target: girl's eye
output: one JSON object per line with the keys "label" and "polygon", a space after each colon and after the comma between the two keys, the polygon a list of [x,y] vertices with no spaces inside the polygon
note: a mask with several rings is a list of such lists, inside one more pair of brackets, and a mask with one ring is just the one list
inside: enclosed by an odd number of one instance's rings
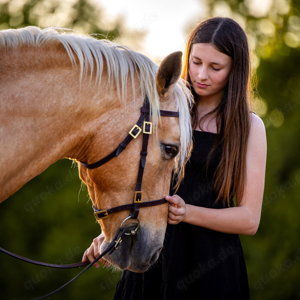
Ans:
{"label": "girl's eye", "polygon": [[179,150],[177,146],[171,145],[164,145],[164,150],[167,155],[171,158],[173,158],[178,154]]}
{"label": "girl's eye", "polygon": [[221,70],[213,67],[211,68],[216,71],[220,71]]}
{"label": "girl's eye", "polygon": [[202,63],[194,61],[192,62],[196,65],[200,65]]}

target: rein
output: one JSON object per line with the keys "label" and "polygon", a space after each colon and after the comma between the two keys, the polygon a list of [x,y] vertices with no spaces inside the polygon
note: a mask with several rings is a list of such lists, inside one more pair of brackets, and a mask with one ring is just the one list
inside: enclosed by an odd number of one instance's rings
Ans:
{"label": "rein", "polygon": [[[152,134],[152,123],[150,120],[150,107],[147,95],[144,100],[144,104],[141,108],[141,114],[137,122],[129,132],[125,139],[121,142],[117,148],[105,157],[94,163],[89,164],[85,162],[80,162],[82,166],[92,170],[103,165],[115,157],[119,156],[121,152],[125,149],[132,140],[137,138],[140,133],[143,133],[142,149],[140,153],[140,161],[136,185],[133,203],[119,206],[103,210],[97,208],[93,205],[94,214],[97,220],[108,217],[110,214],[126,210],[130,210],[130,215],[124,219],[115,236],[104,252],[99,255],[93,262],[76,263],[63,265],[55,264],[50,264],[29,259],[10,252],[0,247],[0,251],[8,255],[18,259],[32,264],[54,268],[64,269],[79,268],[85,266],[87,267],[71,280],[56,290],[47,295],[35,300],[43,299],[52,295],[71,283],[81,275],[107,253],[111,254],[118,248],[122,241],[122,237],[125,235],[135,235],[140,225],[140,222],[138,217],[140,208],[155,206],[167,203],[167,201],[163,198],[151,201],[143,202],[143,198],[142,183],[148,147],[149,135]],[[138,223],[135,229],[130,232],[126,232],[125,223],[129,219],[136,219]],[[160,110],[160,115],[168,117],[179,117],[179,112]]]}
{"label": "rein", "polygon": [[113,240],[112,241],[108,246],[105,251],[104,251],[93,261],[89,263],[87,267],[72,279],[68,282],[59,288],[48,294],[44,296],[34,299],[35,300],[39,300],[44,299],[50,296],[51,296],[65,287],[74,281],[86,271],[95,263],[100,259],[106,254],[109,252],[109,254],[110,254],[115,251],[118,247],[122,240],[121,238],[125,233],[125,228],[120,227],[117,232]]}

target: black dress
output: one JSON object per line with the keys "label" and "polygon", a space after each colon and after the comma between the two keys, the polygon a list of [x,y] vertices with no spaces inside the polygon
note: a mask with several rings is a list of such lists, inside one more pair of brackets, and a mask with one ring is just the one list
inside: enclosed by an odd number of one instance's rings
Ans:
{"label": "black dress", "polygon": [[[163,249],[159,259],[146,273],[135,273],[128,271],[124,271],[116,289],[114,300],[151,300],[155,299],[162,300],[181,300],[190,299],[213,300],[221,300],[249,299],[249,291],[247,273],[242,249],[239,236],[235,234],[227,234],[182,222],[176,225],[168,224]],[[190,160],[186,167],[185,177],[177,193],[188,204],[204,207],[218,209],[224,208],[221,202],[215,203],[217,195],[213,188],[213,175],[220,160],[220,151],[211,158],[207,174],[205,167],[208,154],[212,148],[217,135],[209,132],[194,131],[194,146]]]}

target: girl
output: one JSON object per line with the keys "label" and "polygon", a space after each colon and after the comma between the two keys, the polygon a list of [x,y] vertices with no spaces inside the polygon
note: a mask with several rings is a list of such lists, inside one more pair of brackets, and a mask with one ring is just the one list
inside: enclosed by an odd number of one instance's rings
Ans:
{"label": "girl", "polygon": [[[142,274],[124,271],[116,289],[115,299],[162,299],[166,300],[187,299],[249,299],[249,293],[247,273],[242,249],[238,234],[254,235],[259,227],[264,186],[266,159],[266,137],[264,124],[260,118],[249,110],[250,64],[249,51],[246,35],[242,28],[232,19],[219,17],[206,20],[197,26],[190,36],[187,44],[184,68],[182,77],[189,83],[194,95],[195,101],[192,113],[194,147],[189,161],[186,166],[185,176],[175,196],[165,196],[169,203],[169,214],[164,246],[159,261],[146,272]],[[95,251],[104,237],[99,236],[84,254],[84,261],[87,257],[91,262]]]}

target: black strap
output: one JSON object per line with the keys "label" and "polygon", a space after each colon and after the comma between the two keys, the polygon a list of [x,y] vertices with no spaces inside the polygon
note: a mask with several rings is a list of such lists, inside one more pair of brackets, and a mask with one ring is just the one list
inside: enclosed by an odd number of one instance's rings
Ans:
{"label": "black strap", "polygon": [[171,111],[160,110],[160,114],[161,116],[172,117],[179,117],[179,112]]}
{"label": "black strap", "polygon": [[12,257],[16,258],[25,262],[37,265],[54,268],[64,269],[79,268],[85,266],[89,264],[89,262],[87,262],[81,263],[83,262],[78,263],[62,265],[56,264],[51,264],[37,261],[29,259],[26,258],[13,253],[6,250],[0,247],[0,251]]}
{"label": "black strap", "polygon": [[[131,134],[128,134],[125,139],[121,142],[117,148],[105,157],[94,163],[89,164],[84,162],[80,162],[83,166],[89,169],[93,169],[97,168],[106,163],[112,159],[120,154],[128,145],[134,138]],[[138,128],[142,128],[142,126],[145,116],[145,114],[141,114],[136,124],[138,127],[135,127],[132,131],[132,133],[134,136],[138,134]]]}
{"label": "black strap", "polygon": [[[94,213],[95,211],[95,216],[100,219],[105,217],[113,213],[114,213],[126,210],[133,210],[134,208],[134,203],[131,203],[132,204],[127,204],[115,207],[105,210],[100,210],[96,208],[93,205]],[[135,206],[138,208],[141,208],[155,206],[164,204],[169,202],[163,198],[162,198],[160,199],[146,202],[136,203],[135,202]]]}
{"label": "black strap", "polygon": [[[83,166],[89,169],[94,169],[101,166],[120,154],[128,145],[133,139],[132,135],[128,134],[124,140],[119,145],[117,148],[105,157],[94,163],[89,164],[85,162],[80,162]],[[136,124],[138,126],[141,128],[146,115],[149,116],[150,112],[149,101],[147,95],[145,98],[143,107],[141,109],[141,115],[139,119]],[[161,116],[172,117],[179,117],[179,112],[171,111],[160,110],[160,114]],[[137,135],[137,128],[132,131],[133,135]],[[144,104],[147,103],[147,105]],[[149,119],[150,121],[150,116]]]}
{"label": "black strap", "polygon": [[[140,153],[140,161],[137,179],[134,198],[133,207],[131,211],[130,212],[130,216],[135,219],[138,217],[139,211],[140,206],[138,204],[142,203],[143,194],[142,193],[142,185],[144,170],[146,162],[147,150],[148,148],[149,134],[145,133],[143,135],[142,150]],[[146,97],[142,110],[145,108],[143,114],[145,114],[145,126],[150,126],[152,125],[147,125],[150,121],[150,117],[149,112],[146,112],[147,108],[149,111],[149,103],[147,98]],[[145,128],[146,130],[144,131],[149,132],[151,128]]]}
{"label": "black strap", "polygon": [[[160,110],[160,114],[161,116],[174,117],[179,117],[179,112],[172,111]],[[150,113],[150,108],[148,107],[142,107],[141,110],[141,112]]]}

